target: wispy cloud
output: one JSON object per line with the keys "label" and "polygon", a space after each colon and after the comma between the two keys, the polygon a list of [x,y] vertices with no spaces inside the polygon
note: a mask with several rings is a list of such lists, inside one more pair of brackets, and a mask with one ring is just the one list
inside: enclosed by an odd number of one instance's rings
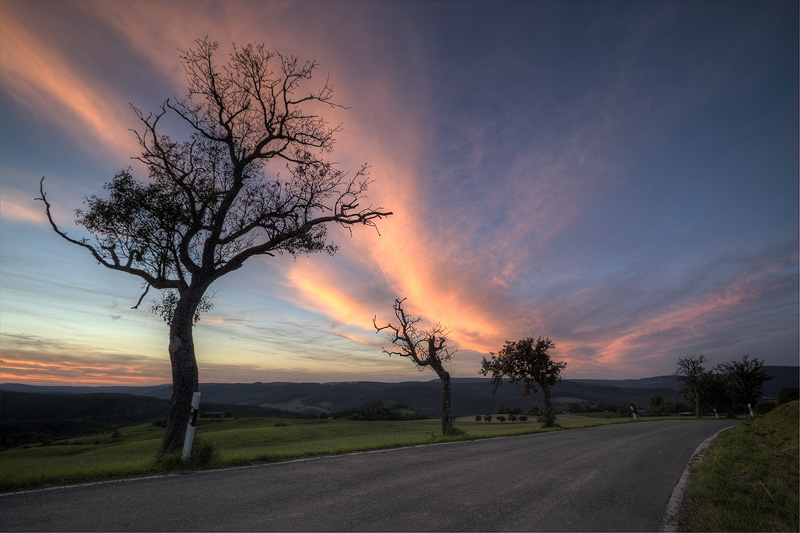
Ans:
{"label": "wispy cloud", "polygon": [[45,384],[52,383],[92,385],[109,384],[146,385],[170,381],[169,361],[152,358],[139,354],[109,351],[104,352],[92,347],[34,335],[7,334],[3,332],[0,336],[3,352],[0,358],[0,376],[3,382],[18,381],[33,384]]}
{"label": "wispy cloud", "polygon": [[3,219],[44,225],[47,221],[42,209],[41,205],[36,205],[32,194],[25,194],[18,191],[7,189],[0,189],[0,215]]}
{"label": "wispy cloud", "polygon": [[76,64],[54,40],[43,40],[41,31],[35,35],[29,31],[30,25],[17,20],[16,10],[8,9],[3,12],[3,83],[10,96],[30,112],[41,119],[45,117],[64,132],[77,133],[73,138],[83,143],[88,152],[98,141],[120,158],[128,158],[134,145],[127,131],[129,124],[123,117],[128,110],[125,100],[109,94],[109,89],[101,76],[75,70]]}

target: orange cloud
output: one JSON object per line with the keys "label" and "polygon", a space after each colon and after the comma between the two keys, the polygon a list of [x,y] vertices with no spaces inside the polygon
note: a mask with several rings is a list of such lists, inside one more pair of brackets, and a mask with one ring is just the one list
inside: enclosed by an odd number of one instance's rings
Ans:
{"label": "orange cloud", "polygon": [[0,357],[0,372],[3,382],[19,382],[42,385],[51,384],[88,385],[149,385],[169,382],[169,362],[144,359],[121,361],[110,355],[104,360],[67,355],[57,356],[42,354],[30,355],[20,354]]}
{"label": "orange cloud", "polygon": [[363,303],[356,300],[346,293],[343,280],[330,280],[324,272],[311,262],[307,261],[298,261],[297,265],[291,269],[288,276],[293,285],[308,299],[307,308],[318,310],[343,323],[367,327],[372,313]]}
{"label": "orange cloud", "polygon": [[121,157],[129,157],[135,144],[128,131],[129,121],[120,118],[122,112],[129,111],[125,101],[102,91],[103,83],[97,79],[91,79],[69,68],[72,64],[55,45],[46,43],[39,34],[35,36],[26,30],[25,24],[17,20],[14,12],[4,11],[2,64],[3,70],[3,82],[12,97],[36,115],[54,122],[64,131],[78,133],[76,137],[96,149],[96,140]]}

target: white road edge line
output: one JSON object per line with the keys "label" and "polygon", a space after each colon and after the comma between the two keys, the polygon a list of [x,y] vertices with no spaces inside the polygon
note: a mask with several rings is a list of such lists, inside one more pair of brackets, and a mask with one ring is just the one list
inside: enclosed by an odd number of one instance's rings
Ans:
{"label": "white road edge line", "polygon": [[675,533],[680,531],[679,515],[688,483],[690,471],[691,467],[700,462],[703,458],[708,448],[720,433],[734,427],[733,425],[720,430],[704,441],[697,447],[689,461],[673,491],[667,506],[659,531],[666,533]]}

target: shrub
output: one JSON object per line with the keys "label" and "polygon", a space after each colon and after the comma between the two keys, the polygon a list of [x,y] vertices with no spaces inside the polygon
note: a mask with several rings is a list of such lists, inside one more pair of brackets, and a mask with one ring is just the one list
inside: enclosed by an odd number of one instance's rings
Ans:
{"label": "shrub", "polygon": [[778,394],[778,403],[783,404],[800,399],[800,389],[797,387],[785,387],[780,390]]}
{"label": "shrub", "polygon": [[221,456],[221,453],[214,441],[203,439],[195,439],[194,445],[191,453],[189,459],[191,466],[208,466],[218,461]]}
{"label": "shrub", "polygon": [[178,470],[186,468],[194,468],[207,467],[212,465],[220,459],[221,453],[215,442],[199,437],[195,437],[191,453],[185,462],[182,457],[182,451],[177,451],[172,453],[159,455],[155,460],[155,464],[156,468],[167,470]]}
{"label": "shrub", "polygon": [[466,436],[467,432],[455,426],[453,426],[451,432],[448,436]]}
{"label": "shrub", "polygon": [[779,404],[771,400],[766,402],[761,402],[756,405],[754,409],[756,413],[761,414],[765,414],[769,412]]}

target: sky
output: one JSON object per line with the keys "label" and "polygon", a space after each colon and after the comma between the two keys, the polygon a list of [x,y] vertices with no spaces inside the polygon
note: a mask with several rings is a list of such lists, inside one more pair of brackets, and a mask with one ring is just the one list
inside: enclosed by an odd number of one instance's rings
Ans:
{"label": "sky", "polygon": [[265,1],[1,0],[0,5],[0,381],[36,384],[145,385],[170,382],[167,325],[144,304],[132,310],[142,290],[139,278],[102,268],[82,249],[63,241],[49,227],[37,196],[42,176],[57,222],[74,237],[85,235],[73,224],[75,209],[129,165],[140,181],[148,178],[135,161],[137,120],[130,105],[154,112],[167,98],[184,97],[186,80],[177,52],[204,37],[220,42],[220,63],[234,44],[255,43],[320,64],[309,87],[329,82],[342,108],[329,111],[329,121],[342,124],[332,157],[344,171],[370,164],[369,202],[395,213],[372,228],[330,229],[338,254],[256,258],[212,286],[214,309],[202,317],[194,332],[201,382],[435,380],[403,358],[382,353],[389,340],[371,324],[391,321],[394,298],[406,298],[406,311],[447,327],[457,354],[447,367],[455,378],[477,377],[481,359],[511,340],[542,336],[554,341],[553,359],[567,362],[564,378],[639,378],[674,373],[678,357],[704,353],[709,367],[747,354],[771,365],[798,365],[798,2],[714,1]]}

